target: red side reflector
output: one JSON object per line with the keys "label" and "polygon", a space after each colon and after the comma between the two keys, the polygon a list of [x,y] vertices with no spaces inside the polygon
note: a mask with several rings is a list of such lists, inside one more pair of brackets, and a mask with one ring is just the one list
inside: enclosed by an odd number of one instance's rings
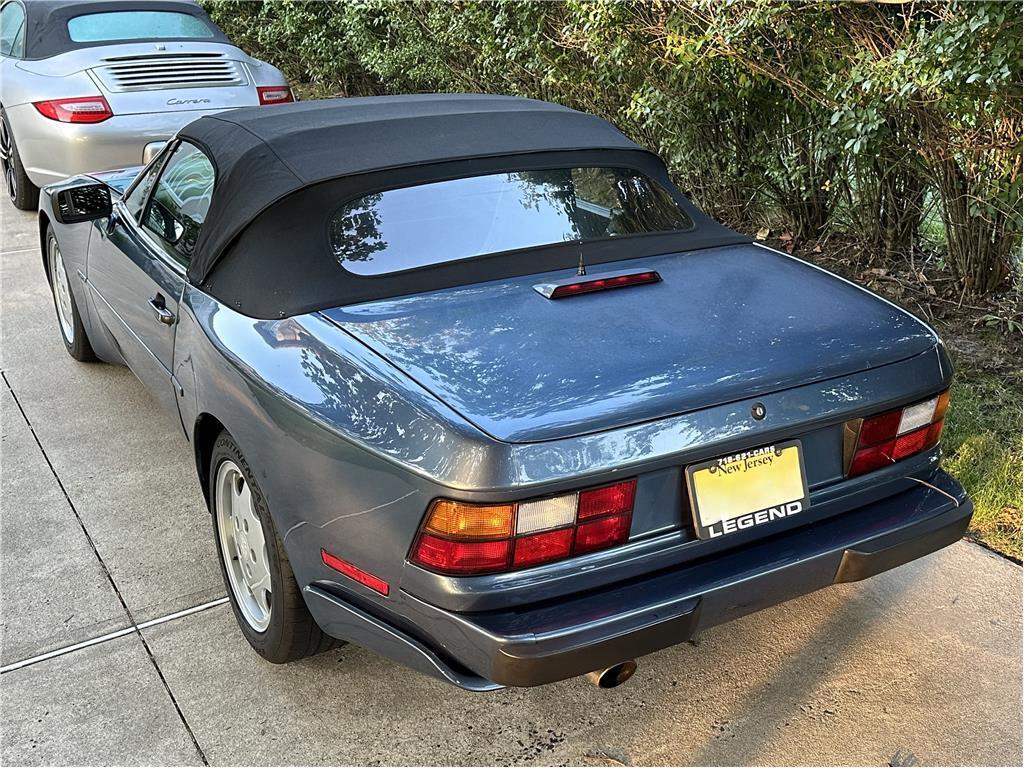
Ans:
{"label": "red side reflector", "polygon": [[321,556],[324,564],[363,585],[385,596],[389,595],[389,584],[383,580],[322,549]]}
{"label": "red side reflector", "polygon": [[260,105],[267,105],[294,102],[294,96],[289,86],[259,86],[257,90]]}
{"label": "red side reflector", "polygon": [[456,574],[465,572],[480,573],[504,570],[508,564],[511,541],[507,540],[475,542],[465,541],[452,541],[424,533],[420,537],[414,555],[415,561],[439,571]]}
{"label": "red side reflector", "polygon": [[628,539],[631,520],[630,513],[600,518],[577,526],[573,554],[579,554],[623,543]]}
{"label": "red side reflector", "polygon": [[586,279],[556,287],[549,298],[556,299],[574,295],[608,290],[612,289],[660,282],[660,275],[654,271],[648,271],[606,278]]}
{"label": "red side reflector", "polygon": [[99,123],[113,116],[113,112],[104,96],[83,97],[34,102],[33,105],[40,114],[52,120],[65,123]]}
{"label": "red side reflector", "polygon": [[513,561],[513,567],[518,568],[568,557],[571,551],[574,531],[571,527],[521,537],[516,540]]}
{"label": "red side reflector", "polygon": [[579,497],[577,519],[581,521],[598,516],[631,512],[633,506],[636,487],[636,479],[612,485],[580,492]]}

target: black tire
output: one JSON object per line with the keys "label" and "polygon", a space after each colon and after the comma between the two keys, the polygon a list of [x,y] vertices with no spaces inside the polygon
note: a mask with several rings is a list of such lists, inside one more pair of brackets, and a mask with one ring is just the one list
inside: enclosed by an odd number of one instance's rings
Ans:
{"label": "black tire", "polygon": [[39,188],[32,183],[26,173],[16,146],[5,110],[0,109],[0,165],[3,173],[6,190],[14,206],[21,210],[38,210]]}
{"label": "black tire", "polygon": [[[59,246],[52,228],[47,225],[46,240],[46,267],[57,317],[58,331],[69,354],[75,359],[81,362],[93,362],[97,359],[84,327],[74,294],[70,289],[72,277],[67,272],[62,259]],[[59,275],[54,274],[55,270],[64,270],[64,278],[67,282],[69,306],[70,317],[67,330],[63,321],[57,286]],[[58,257],[54,260],[54,249]],[[67,338],[70,332],[71,338]]]}
{"label": "black tire", "polygon": [[[323,632],[310,614],[295,578],[286,553],[254,474],[231,435],[224,430],[217,438],[212,450],[209,471],[209,498],[214,537],[223,579],[238,626],[253,649],[266,660],[276,664],[291,662],[328,650],[341,643]],[[271,580],[271,600],[269,622],[264,631],[256,631],[245,616],[228,574],[228,566],[218,523],[218,496],[216,484],[221,466],[229,461],[238,467],[250,491],[254,510],[262,528]]]}

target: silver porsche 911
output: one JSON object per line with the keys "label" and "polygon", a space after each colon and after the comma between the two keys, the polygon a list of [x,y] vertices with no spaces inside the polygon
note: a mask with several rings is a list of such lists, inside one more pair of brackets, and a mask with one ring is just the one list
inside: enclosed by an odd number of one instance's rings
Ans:
{"label": "silver porsche 911", "polygon": [[0,7],[0,157],[8,193],[15,206],[26,211],[37,208],[39,187],[82,172],[133,166],[147,162],[177,130],[201,115],[229,108],[290,102],[294,97],[282,72],[270,65],[247,55],[231,43],[200,7],[190,0],[123,0],[98,2],[67,0],[5,0]]}

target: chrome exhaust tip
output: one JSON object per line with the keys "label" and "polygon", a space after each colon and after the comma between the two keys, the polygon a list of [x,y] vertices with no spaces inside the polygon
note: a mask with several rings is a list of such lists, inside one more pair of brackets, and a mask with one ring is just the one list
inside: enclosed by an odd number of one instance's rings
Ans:
{"label": "chrome exhaust tip", "polygon": [[614,688],[624,683],[632,677],[637,669],[637,662],[633,660],[627,660],[611,666],[602,670],[597,670],[589,673],[585,676],[588,681],[599,688],[606,689]]}

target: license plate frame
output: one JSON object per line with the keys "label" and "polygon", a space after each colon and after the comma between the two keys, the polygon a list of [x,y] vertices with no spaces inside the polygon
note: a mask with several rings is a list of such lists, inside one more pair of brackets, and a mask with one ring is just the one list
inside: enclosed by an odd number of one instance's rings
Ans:
{"label": "license plate frame", "polygon": [[[686,486],[689,496],[694,528],[700,539],[713,539],[762,525],[806,511],[811,506],[801,441],[792,439],[688,465],[684,471]],[[732,493],[734,507],[728,510],[730,491],[728,485],[740,487]],[[772,460],[765,464],[766,457]]]}

